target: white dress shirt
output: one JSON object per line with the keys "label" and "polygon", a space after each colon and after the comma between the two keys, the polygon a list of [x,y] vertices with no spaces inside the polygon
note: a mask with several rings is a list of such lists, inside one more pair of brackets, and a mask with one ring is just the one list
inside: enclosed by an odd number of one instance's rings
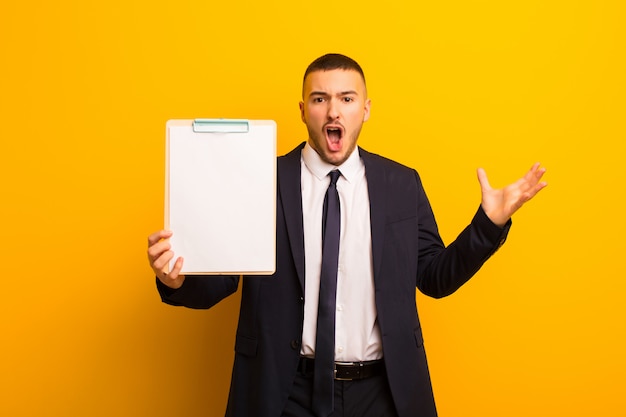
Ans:
{"label": "white dress shirt", "polygon": [[305,256],[305,288],[304,321],[301,352],[302,356],[315,357],[315,346],[322,249],[322,217],[324,197],[330,182],[329,172],[337,168],[342,172],[337,185],[340,202],[341,224],[337,289],[335,347],[335,361],[348,362],[374,360],[382,358],[382,345],[380,331],[377,321],[373,275],[369,198],[364,165],[356,148],[346,161],[340,166],[336,167],[321,160],[318,154],[307,143],[303,149],[301,161],[301,180],[304,232]]}

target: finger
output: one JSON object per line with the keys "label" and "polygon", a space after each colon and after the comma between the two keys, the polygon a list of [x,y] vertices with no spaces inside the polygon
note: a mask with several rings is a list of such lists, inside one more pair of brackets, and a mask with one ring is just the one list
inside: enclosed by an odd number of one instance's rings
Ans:
{"label": "finger", "polygon": [[530,195],[529,199],[530,198],[534,197],[536,194],[548,185],[547,182],[544,181],[540,182],[539,182],[533,187],[532,188],[528,194]]}
{"label": "finger", "polygon": [[538,162],[536,163],[535,163],[524,177],[531,185],[533,187],[537,185],[545,173],[546,172],[546,168],[542,167],[540,167],[540,163]]}
{"label": "finger", "polygon": [[164,272],[168,270],[167,266],[174,257],[175,255],[173,251],[166,251],[158,258],[154,261],[151,265],[155,273],[159,274]]}
{"label": "finger", "polygon": [[533,181],[531,184],[531,181],[527,181],[520,198],[521,202],[523,203],[531,199],[540,191],[548,185],[547,182],[543,181],[539,182],[540,181]]}
{"label": "finger", "polygon": [[477,171],[477,176],[482,190],[485,191],[491,190],[491,187],[486,173],[484,169],[482,168],[478,168]]}
{"label": "finger", "polygon": [[167,275],[172,279],[177,279],[181,277],[180,273],[182,269],[184,261],[182,257],[179,257],[175,262],[173,267],[171,270]]}
{"label": "finger", "polygon": [[152,263],[158,258],[165,252],[171,249],[171,243],[167,240],[162,240],[149,247],[147,251],[149,261]]}
{"label": "finger", "polygon": [[185,276],[180,274],[181,269],[183,264],[183,258],[178,258],[175,263],[175,265],[170,273],[163,271],[159,274],[157,274],[158,279],[166,285],[172,288],[176,289],[181,287],[185,279]]}
{"label": "finger", "polygon": [[535,174],[538,181],[542,178],[546,171],[546,168],[542,168],[544,167],[540,168],[536,171],[536,174]]}
{"label": "finger", "polygon": [[151,246],[163,239],[166,239],[172,236],[172,232],[168,230],[160,230],[160,231],[152,233],[148,238],[148,246]]}

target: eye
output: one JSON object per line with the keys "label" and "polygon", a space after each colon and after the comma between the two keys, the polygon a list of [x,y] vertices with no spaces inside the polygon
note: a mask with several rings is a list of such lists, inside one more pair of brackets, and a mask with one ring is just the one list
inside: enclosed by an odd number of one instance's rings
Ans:
{"label": "eye", "polygon": [[325,100],[324,99],[323,97],[316,97],[314,98],[313,99],[313,103],[321,103]]}
{"label": "eye", "polygon": [[345,97],[344,96],[343,101],[347,103],[352,102],[355,100],[351,97]]}

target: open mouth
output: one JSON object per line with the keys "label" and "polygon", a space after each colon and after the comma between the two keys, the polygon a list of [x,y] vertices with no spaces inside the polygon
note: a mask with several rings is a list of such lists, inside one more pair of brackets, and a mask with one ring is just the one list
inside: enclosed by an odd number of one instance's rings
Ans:
{"label": "open mouth", "polygon": [[335,151],[341,149],[341,141],[343,137],[344,130],[341,126],[334,125],[330,125],[325,127],[325,132],[328,146],[330,150]]}

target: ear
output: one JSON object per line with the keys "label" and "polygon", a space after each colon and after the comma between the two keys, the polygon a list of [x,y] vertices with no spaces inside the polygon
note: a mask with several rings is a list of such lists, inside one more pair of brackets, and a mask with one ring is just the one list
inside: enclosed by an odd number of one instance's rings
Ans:
{"label": "ear", "polygon": [[305,123],[306,123],[305,119],[304,110],[304,102],[301,101],[299,104],[300,111],[301,115],[301,120]]}
{"label": "ear", "polygon": [[370,99],[367,99],[365,103],[364,110],[364,115],[363,122],[366,122],[369,118],[370,117],[371,101]]}

